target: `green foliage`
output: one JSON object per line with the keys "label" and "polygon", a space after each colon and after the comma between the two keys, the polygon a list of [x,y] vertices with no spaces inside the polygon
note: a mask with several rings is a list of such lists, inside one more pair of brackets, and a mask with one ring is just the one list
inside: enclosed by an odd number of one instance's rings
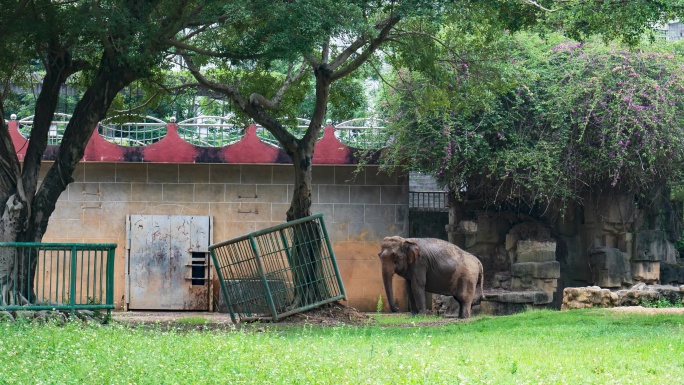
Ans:
{"label": "green foliage", "polygon": [[0,353],[4,361],[0,367],[0,381],[4,384],[42,383],[119,384],[200,383],[283,384],[358,384],[362,383],[397,384],[509,383],[580,384],[604,384],[682,383],[684,366],[676,353],[684,350],[684,323],[680,315],[630,315],[603,310],[562,312],[538,311],[503,317],[476,319],[470,322],[455,322],[438,326],[329,327],[271,326],[246,327],[233,331],[198,331],[191,327],[173,328],[88,325],[70,322],[63,326],[7,323],[0,323]]}
{"label": "green foliage", "polygon": [[642,302],[642,306],[649,308],[680,308],[684,307],[681,301],[676,301],[674,302],[669,299],[665,297],[662,297],[657,300],[651,301],[645,298]]}
{"label": "green foliage", "polygon": [[[401,164],[421,171],[434,173],[442,184],[457,192],[495,204],[509,203],[528,206],[556,204],[564,205],[580,201],[589,190],[611,188],[645,194],[665,184],[678,184],[684,157],[684,135],[679,128],[684,125],[684,118],[678,113],[684,106],[684,94],[681,56],[672,53],[672,46],[657,45],[643,46],[640,52],[629,51],[617,44],[577,43],[552,34],[544,41],[529,34],[499,36],[499,47],[504,47],[499,60],[479,52],[472,53],[472,61],[493,61],[480,76],[472,77],[468,71],[446,69],[455,78],[466,77],[462,82],[427,81],[423,73],[397,72],[398,91],[388,97],[387,110],[397,141],[384,160],[389,164]],[[500,80],[483,84],[478,81],[486,75]],[[440,95],[437,103],[428,93]]]}

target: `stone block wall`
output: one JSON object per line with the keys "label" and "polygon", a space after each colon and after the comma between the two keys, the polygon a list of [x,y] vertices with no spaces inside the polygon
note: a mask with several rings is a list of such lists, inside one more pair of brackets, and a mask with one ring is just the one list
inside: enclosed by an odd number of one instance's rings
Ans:
{"label": "stone block wall", "polygon": [[[115,267],[115,299],[118,309],[123,306],[125,284],[124,277],[126,234],[126,216],[131,214],[168,215],[200,215],[213,217],[213,243],[218,242],[284,222],[293,190],[292,165],[178,164],[148,163],[94,163],[82,162],[73,176],[74,181],[60,197],[44,238],[43,242],[110,242],[118,244]],[[375,311],[379,294],[384,296],[379,260],[377,256],[382,238],[391,235],[408,236],[408,179],[405,175],[378,173],[378,166],[367,166],[358,174],[355,166],[316,166],[313,170],[312,213],[322,212],[332,243],[348,296],[348,304],[364,311]],[[398,278],[394,288],[399,301],[404,306],[403,283]],[[47,170],[51,164],[46,161],[41,170]]]}

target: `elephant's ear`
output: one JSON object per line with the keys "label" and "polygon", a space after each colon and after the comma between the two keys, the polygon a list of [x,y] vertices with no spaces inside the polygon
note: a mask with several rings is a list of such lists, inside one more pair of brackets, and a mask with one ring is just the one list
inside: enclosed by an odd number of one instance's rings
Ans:
{"label": "elephant's ear", "polygon": [[405,240],[403,246],[407,257],[407,261],[408,265],[412,265],[418,257],[419,255],[419,246],[415,243],[411,241]]}

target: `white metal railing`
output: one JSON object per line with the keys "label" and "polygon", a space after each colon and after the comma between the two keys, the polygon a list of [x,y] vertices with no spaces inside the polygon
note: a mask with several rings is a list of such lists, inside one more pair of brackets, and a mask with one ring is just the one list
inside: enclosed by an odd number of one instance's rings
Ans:
{"label": "white metal railing", "polygon": [[335,134],[341,142],[351,147],[363,149],[377,149],[386,147],[390,140],[391,136],[385,127],[386,121],[372,117],[370,118],[359,118],[345,121],[335,125]]}
{"label": "white metal railing", "polygon": [[241,139],[245,131],[244,127],[236,125],[232,122],[232,117],[210,116],[199,116],[184,120],[178,123],[178,133],[181,138],[187,142],[198,146],[209,147],[222,147],[236,142]]}
{"label": "white metal railing", "polygon": [[152,144],[160,140],[166,135],[167,129],[167,123],[157,118],[141,115],[129,115],[114,116],[101,121],[98,128],[98,133],[106,140],[113,143],[124,146],[144,146]]}
{"label": "white metal railing", "polygon": [[[98,133],[107,141],[123,146],[146,146],[161,140],[167,133],[168,123],[155,117],[131,114],[109,117],[98,124]],[[204,147],[220,147],[232,144],[240,140],[245,135],[245,127],[236,123],[233,116],[197,116],[177,123],[179,137],[189,143]],[[384,120],[372,118],[358,118],[335,124],[335,135],[342,143],[354,148],[369,149],[378,149],[386,146],[391,137],[386,129]],[[71,116],[70,114],[55,113],[48,137],[48,144],[58,146]],[[19,133],[29,140],[33,121],[33,115],[18,120]],[[305,119],[297,118],[296,126],[287,127],[296,137],[301,138],[309,127],[310,121]],[[264,142],[279,147],[278,141],[268,130],[257,124],[256,129],[257,136]],[[170,122],[175,122],[171,117]]]}
{"label": "white metal railing", "polygon": [[[48,145],[56,145],[60,143],[67,125],[72,116],[68,114],[55,113],[48,132]],[[34,122],[33,121],[34,115],[18,120],[18,129],[21,135],[26,139],[30,139],[31,130]]]}

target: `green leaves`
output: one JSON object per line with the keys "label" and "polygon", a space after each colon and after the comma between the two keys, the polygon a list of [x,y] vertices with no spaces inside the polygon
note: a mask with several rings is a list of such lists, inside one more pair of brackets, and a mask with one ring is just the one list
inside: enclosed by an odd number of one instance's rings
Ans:
{"label": "green leaves", "polygon": [[[456,192],[497,205],[508,203],[530,207],[580,202],[589,190],[612,188],[646,193],[664,184],[678,183],[684,158],[684,119],[679,112],[684,106],[684,80],[681,73],[682,58],[674,54],[670,45],[642,45],[643,52],[632,52],[617,44],[588,43],[583,44],[552,34],[545,41],[528,33],[511,37],[505,35],[493,43],[503,50],[496,56],[483,49],[462,47],[459,56],[474,64],[466,69],[453,65],[441,67],[442,74],[438,75],[398,70],[395,76],[397,83],[387,95],[386,110],[397,142],[385,154],[384,162],[435,174],[441,183]],[[449,51],[440,56],[447,59]]]}

